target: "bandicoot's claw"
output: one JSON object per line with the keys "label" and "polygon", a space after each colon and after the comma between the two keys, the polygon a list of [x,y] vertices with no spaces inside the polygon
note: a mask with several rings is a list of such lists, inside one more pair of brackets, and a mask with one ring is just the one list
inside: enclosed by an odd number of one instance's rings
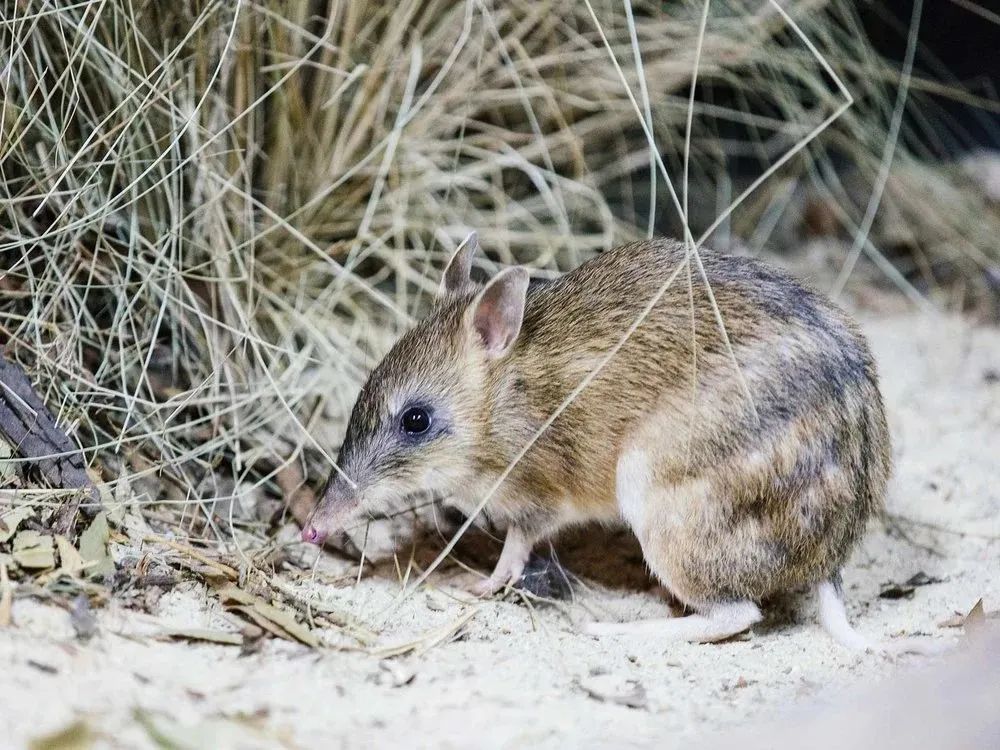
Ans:
{"label": "bandicoot's claw", "polygon": [[469,588],[469,592],[476,596],[483,598],[491,596],[504,588],[504,583],[497,583],[493,578],[488,578],[475,582]]}

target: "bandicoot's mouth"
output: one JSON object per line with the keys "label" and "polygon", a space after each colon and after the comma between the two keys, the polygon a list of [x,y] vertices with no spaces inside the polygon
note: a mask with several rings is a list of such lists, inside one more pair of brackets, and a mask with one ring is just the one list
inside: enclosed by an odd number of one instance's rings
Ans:
{"label": "bandicoot's mouth", "polygon": [[317,528],[309,521],[303,528],[301,534],[302,541],[320,546],[323,544],[328,536],[328,533]]}

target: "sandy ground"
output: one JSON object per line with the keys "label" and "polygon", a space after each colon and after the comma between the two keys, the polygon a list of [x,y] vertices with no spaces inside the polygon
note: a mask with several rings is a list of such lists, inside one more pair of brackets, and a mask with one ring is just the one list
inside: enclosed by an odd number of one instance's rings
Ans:
{"label": "sandy ground", "polygon": [[[96,747],[549,747],[696,747],[709,734],[779,717],[796,704],[824,704],[905,670],[924,668],[935,659],[910,656],[896,660],[849,653],[832,643],[816,624],[813,603],[805,596],[777,603],[748,639],[714,645],[668,644],[627,638],[598,640],[579,634],[577,624],[593,616],[624,618],[662,616],[668,609],[644,575],[637,549],[626,535],[592,531],[560,545],[561,560],[587,581],[566,604],[526,606],[521,596],[476,603],[442,577],[437,591],[420,591],[395,610],[386,611],[400,587],[391,562],[369,567],[355,586],[356,565],[324,555],[315,580],[293,583],[306,594],[336,604],[380,631],[380,647],[424,638],[426,649],[387,660],[358,650],[336,650],[352,641],[331,630],[328,649],[317,651],[285,641],[268,640],[257,653],[241,656],[239,647],[157,640],[166,627],[233,628],[216,601],[198,584],[185,584],[164,595],[151,616],[112,603],[99,613],[99,631],[87,644],[75,639],[66,610],[23,598],[14,603],[15,626],[0,633],[0,746],[18,747],[80,719],[96,739]],[[962,631],[937,626],[957,610],[965,612],[982,596],[988,610],[1000,607],[1000,333],[958,320],[892,314],[864,323],[877,353],[895,441],[896,471],[888,503],[898,528],[873,527],[845,574],[849,613],[861,632],[880,638],[919,633],[942,642],[956,640]],[[921,570],[943,581],[918,588],[910,599],[880,599],[883,584],[904,581]]]}

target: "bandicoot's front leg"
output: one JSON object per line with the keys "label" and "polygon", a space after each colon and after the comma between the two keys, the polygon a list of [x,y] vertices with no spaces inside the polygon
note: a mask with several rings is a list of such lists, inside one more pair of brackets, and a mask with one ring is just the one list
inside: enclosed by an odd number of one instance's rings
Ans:
{"label": "bandicoot's front leg", "polygon": [[521,529],[515,526],[510,526],[507,531],[500,557],[492,574],[487,579],[477,582],[472,588],[472,592],[479,596],[488,596],[515,582],[520,579],[529,556],[533,545]]}

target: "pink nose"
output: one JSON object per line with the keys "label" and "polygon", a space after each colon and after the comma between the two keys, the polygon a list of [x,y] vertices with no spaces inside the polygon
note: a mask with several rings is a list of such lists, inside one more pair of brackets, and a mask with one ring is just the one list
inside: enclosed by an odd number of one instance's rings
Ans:
{"label": "pink nose", "polygon": [[322,545],[327,537],[326,533],[319,530],[311,523],[307,523],[303,529],[301,535],[303,541],[317,545]]}

